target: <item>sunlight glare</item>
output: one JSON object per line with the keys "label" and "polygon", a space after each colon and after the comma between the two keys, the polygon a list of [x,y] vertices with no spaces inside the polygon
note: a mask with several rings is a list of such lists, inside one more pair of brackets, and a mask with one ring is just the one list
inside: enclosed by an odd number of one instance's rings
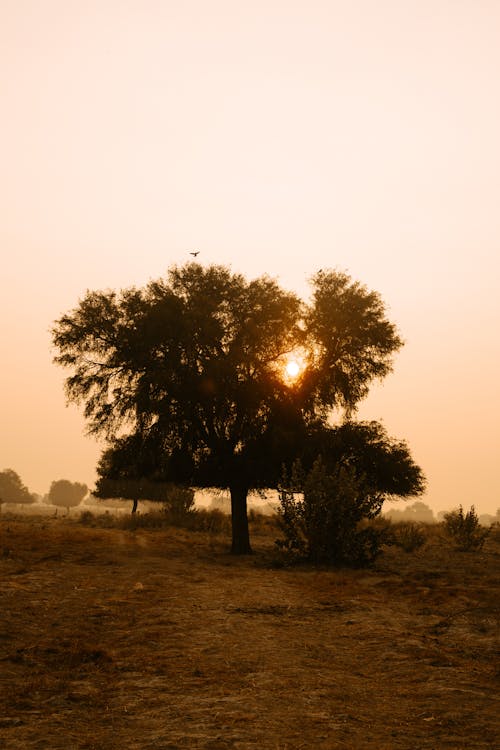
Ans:
{"label": "sunlight glare", "polygon": [[299,363],[295,360],[289,360],[286,365],[285,368],[287,376],[291,379],[295,379],[298,375],[301,369]]}

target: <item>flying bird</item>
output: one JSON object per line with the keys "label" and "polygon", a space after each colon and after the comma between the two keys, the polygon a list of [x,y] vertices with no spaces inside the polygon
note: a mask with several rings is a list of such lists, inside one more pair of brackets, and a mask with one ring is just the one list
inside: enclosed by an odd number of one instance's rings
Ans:
{"label": "flying bird", "polygon": [[191,254],[194,258],[195,257],[199,254],[199,251],[193,251],[195,252],[190,252],[190,256]]}

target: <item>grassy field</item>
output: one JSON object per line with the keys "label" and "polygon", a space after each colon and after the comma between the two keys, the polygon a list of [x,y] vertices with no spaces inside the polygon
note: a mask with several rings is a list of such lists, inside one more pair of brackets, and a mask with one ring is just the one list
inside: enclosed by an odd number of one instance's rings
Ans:
{"label": "grassy field", "polygon": [[236,559],[227,554],[228,538],[210,529],[200,532],[171,528],[104,528],[67,519],[16,518],[0,517],[0,747],[4,750],[168,750],[179,748],[214,750],[349,748],[356,750],[435,750],[443,748],[492,750],[498,741],[499,676],[498,641],[500,539],[492,533],[481,553],[460,553],[441,537],[439,527],[428,528],[428,544],[412,554],[391,546],[370,570],[323,570],[276,567],[273,543],[276,533],[269,522],[253,526],[254,556]]}

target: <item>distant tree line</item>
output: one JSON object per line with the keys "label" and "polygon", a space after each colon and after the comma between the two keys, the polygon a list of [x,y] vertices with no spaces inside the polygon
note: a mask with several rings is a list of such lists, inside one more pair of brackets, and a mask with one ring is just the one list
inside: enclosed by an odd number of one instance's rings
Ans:
{"label": "distant tree line", "polygon": [[[11,469],[6,469],[0,472],[0,508],[2,504],[31,505],[39,500],[39,496],[29,491],[22,481],[18,473]],[[68,512],[70,508],[79,505],[84,498],[88,493],[88,486],[82,483],[74,482],[64,479],[52,481],[48,494],[43,498],[47,503],[66,508]]]}
{"label": "distant tree line", "polygon": [[436,520],[433,512],[431,508],[423,502],[417,501],[403,509],[391,509],[384,513],[385,517],[394,522],[407,522],[434,523]]}

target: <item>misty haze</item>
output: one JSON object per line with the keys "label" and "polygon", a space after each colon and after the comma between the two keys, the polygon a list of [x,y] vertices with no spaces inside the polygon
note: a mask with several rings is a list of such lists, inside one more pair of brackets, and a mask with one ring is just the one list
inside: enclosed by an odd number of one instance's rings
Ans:
{"label": "misty haze", "polygon": [[500,525],[498,398],[499,339],[500,5],[490,2],[321,1],[89,2],[0,2],[1,163],[0,424],[0,750],[490,750],[498,745],[498,669]]}

